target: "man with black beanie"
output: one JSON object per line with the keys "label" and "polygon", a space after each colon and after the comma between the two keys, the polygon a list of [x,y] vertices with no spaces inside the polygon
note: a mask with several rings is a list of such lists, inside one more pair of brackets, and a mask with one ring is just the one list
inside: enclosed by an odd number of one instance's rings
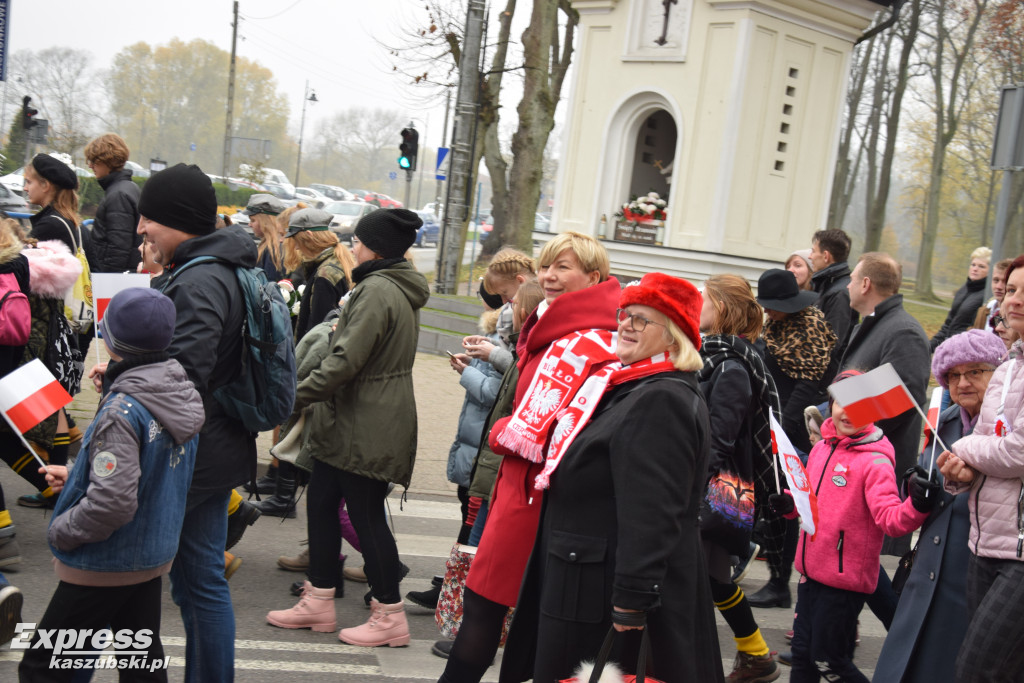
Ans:
{"label": "man with black beanie", "polygon": [[[186,636],[185,681],[233,681],[235,623],[230,593],[224,571],[228,503],[232,489],[249,478],[256,462],[255,434],[249,432],[240,421],[227,416],[213,396],[213,391],[235,379],[242,371],[242,325],[245,314],[244,300],[233,268],[255,266],[257,250],[251,238],[238,225],[216,230],[217,201],[210,179],[195,165],[179,164],[153,175],[143,187],[139,202],[140,221],[137,232],[144,237],[144,248],[165,270],[151,283],[173,301],[176,312],[175,331],[167,352],[181,363],[205,403],[205,424],[202,429],[177,554],[170,573],[172,597],[181,610]],[[189,262],[204,255],[218,259],[188,266]]]}

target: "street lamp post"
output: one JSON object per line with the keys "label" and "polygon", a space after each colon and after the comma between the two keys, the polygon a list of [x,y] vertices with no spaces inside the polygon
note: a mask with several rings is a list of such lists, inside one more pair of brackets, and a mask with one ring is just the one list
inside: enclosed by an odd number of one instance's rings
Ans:
{"label": "street lamp post", "polygon": [[300,133],[298,145],[298,151],[294,183],[297,188],[300,184],[300,173],[302,149],[306,108],[307,102],[311,102],[316,103],[318,100],[315,92],[310,91],[308,79],[305,84],[302,113],[300,125]]}

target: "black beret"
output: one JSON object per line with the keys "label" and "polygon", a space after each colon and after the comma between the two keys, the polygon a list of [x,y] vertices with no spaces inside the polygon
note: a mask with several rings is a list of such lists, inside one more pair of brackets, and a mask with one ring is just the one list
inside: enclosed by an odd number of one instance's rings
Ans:
{"label": "black beret", "polygon": [[41,178],[62,189],[77,190],[79,183],[75,171],[66,164],[58,159],[47,154],[37,154],[32,161],[32,165],[35,171]]}

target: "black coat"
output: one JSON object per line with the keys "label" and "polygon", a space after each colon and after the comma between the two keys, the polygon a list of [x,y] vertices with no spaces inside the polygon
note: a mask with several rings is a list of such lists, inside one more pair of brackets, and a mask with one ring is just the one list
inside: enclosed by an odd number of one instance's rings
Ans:
{"label": "black coat", "polygon": [[143,237],[136,232],[140,217],[138,209],[140,190],[137,184],[133,182],[131,170],[124,169],[109,173],[98,181],[106,194],[98,206],[93,226],[89,254],[90,267],[94,272],[107,273],[134,272],[142,259],[138,249]]}
{"label": "black coat", "polygon": [[175,251],[172,265],[152,283],[174,302],[177,313],[175,330],[169,350],[170,356],[181,363],[203,399],[206,417],[200,436],[191,490],[198,492],[224,491],[249,480],[255,467],[255,434],[250,433],[241,422],[226,415],[211,392],[239,376],[242,370],[242,339],[241,330],[245,306],[233,267],[220,263],[202,263],[191,266],[163,288],[171,274],[197,256],[212,255],[236,265],[254,267],[256,260],[256,246],[242,227],[230,226],[207,235],[191,238],[180,244]]}
{"label": "black coat", "polygon": [[30,217],[31,229],[28,236],[39,241],[60,240],[68,247],[72,254],[76,254],[78,246],[78,232],[75,221],[61,216],[57,212],[52,205],[48,205]]}
{"label": "black coat", "polygon": [[[880,683],[932,683],[951,679],[959,647],[966,633],[968,621],[966,599],[970,520],[967,492],[954,496],[942,491],[940,501],[920,530],[918,548],[911,574],[905,585],[892,623],[875,667],[874,680]],[[938,429],[942,442],[949,446],[965,435],[959,406],[953,404],[940,417]],[[927,470],[931,461],[931,449],[927,447],[920,457],[920,464]],[[941,449],[937,445],[936,458]]]}
{"label": "black coat", "polygon": [[[884,300],[854,329],[841,364],[842,369],[871,370],[890,362],[919,406],[926,406],[926,390],[930,374],[930,356],[927,338],[919,322],[902,308],[903,295],[896,294]],[[878,426],[893,445],[896,459],[895,471],[900,474],[915,464],[919,453],[922,433],[922,421],[916,410],[910,410],[894,418],[877,422]],[[882,552],[889,554],[901,555],[910,549],[910,535],[906,535],[894,546],[887,540]]]}
{"label": "black coat", "polygon": [[955,293],[951,308],[941,328],[930,341],[930,350],[934,351],[937,346],[945,340],[972,327],[979,308],[983,305],[986,285],[986,279],[982,278],[978,280],[969,280]]}
{"label": "black coat", "polygon": [[[663,373],[615,387],[604,396],[589,425],[578,435],[555,472],[544,501],[540,530],[527,570],[502,665],[501,680],[547,683],[570,677],[581,659],[594,659],[611,624],[611,606],[646,611],[653,652],[650,674],[667,683],[723,681],[722,664],[709,581],[706,572],[698,522],[708,450],[709,423],[705,405],[692,373]],[[617,659],[629,673],[635,668],[638,631],[617,639]]]}
{"label": "black coat", "polygon": [[828,386],[836,374],[853,330],[859,319],[859,314],[851,308],[848,288],[851,271],[846,261],[839,263],[835,263],[817,272],[812,275],[812,286],[819,295],[816,305],[823,314],[836,336],[837,341],[832,353],[832,359],[821,381],[822,391]]}

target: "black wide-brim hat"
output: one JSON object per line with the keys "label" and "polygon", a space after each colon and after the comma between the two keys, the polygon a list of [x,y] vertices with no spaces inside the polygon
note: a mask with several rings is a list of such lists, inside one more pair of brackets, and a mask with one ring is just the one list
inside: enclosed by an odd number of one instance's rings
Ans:
{"label": "black wide-brim hat", "polygon": [[792,272],[781,269],[770,269],[761,275],[758,281],[758,290],[757,301],[764,309],[787,313],[795,313],[815,304],[819,296],[817,292],[800,289]]}

